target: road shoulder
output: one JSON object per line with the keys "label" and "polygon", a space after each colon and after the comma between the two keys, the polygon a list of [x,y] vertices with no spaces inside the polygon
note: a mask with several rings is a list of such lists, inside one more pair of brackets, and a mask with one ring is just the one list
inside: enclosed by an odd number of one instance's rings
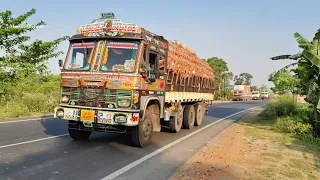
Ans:
{"label": "road shoulder", "polygon": [[243,120],[254,118],[260,113],[262,109],[256,109],[242,118],[239,123],[234,124],[213,139],[204,147],[187,161],[169,180],[188,179],[275,179],[320,179],[320,171],[319,173],[320,163],[319,154],[310,149],[306,150],[305,147],[294,144],[294,140],[288,135],[274,132],[266,128],[262,128],[249,126],[243,123]]}

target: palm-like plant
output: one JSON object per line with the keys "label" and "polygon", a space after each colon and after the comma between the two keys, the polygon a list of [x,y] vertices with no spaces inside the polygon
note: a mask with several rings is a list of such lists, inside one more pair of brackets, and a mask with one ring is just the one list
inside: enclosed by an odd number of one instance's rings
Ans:
{"label": "palm-like plant", "polygon": [[315,35],[312,42],[310,42],[301,35],[299,33],[295,33],[294,36],[299,45],[303,52],[293,55],[283,55],[270,58],[273,60],[282,60],[287,59],[294,60],[297,61],[284,67],[279,72],[284,69],[291,67],[296,67],[292,70],[296,75],[296,77],[300,79],[299,87],[307,96],[306,101],[314,105],[315,122],[313,124],[315,128],[316,133],[320,136],[320,113],[319,115],[320,107],[320,49],[320,28]]}

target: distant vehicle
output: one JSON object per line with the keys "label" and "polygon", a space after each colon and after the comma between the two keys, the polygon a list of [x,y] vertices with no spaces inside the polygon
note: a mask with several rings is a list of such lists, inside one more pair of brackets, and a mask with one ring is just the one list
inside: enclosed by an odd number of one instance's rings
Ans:
{"label": "distant vehicle", "polygon": [[247,101],[251,99],[251,90],[250,86],[244,85],[235,85],[234,87],[234,91],[233,100],[236,101]]}
{"label": "distant vehicle", "polygon": [[269,98],[269,93],[267,92],[262,92],[261,95],[261,99],[264,99],[262,100],[267,99]]}
{"label": "distant vehicle", "polygon": [[253,91],[252,94],[251,98],[252,96],[252,100],[260,100],[260,92],[258,91]]}

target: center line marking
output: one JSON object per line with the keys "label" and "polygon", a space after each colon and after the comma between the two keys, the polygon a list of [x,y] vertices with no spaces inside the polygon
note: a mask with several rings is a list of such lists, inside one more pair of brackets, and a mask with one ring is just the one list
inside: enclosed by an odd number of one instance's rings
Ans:
{"label": "center line marking", "polygon": [[185,136],[170,143],[143,157],[129,164],[122,168],[103,178],[100,180],[111,180],[117,177],[133,168],[138,165],[152,157],[173,146],[186,139],[208,128],[215,124],[224,120],[235,115],[254,109],[258,107],[261,107],[262,105],[258,106],[243,110],[225,117],[216,121],[201,128]]}

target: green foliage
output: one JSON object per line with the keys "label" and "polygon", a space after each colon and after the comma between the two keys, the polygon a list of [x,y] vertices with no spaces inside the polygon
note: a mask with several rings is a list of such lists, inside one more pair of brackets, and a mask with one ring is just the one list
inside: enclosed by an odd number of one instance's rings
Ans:
{"label": "green foliage", "polygon": [[269,89],[267,85],[262,84],[259,89],[260,92],[269,92]]}
{"label": "green foliage", "polygon": [[47,64],[49,59],[54,58],[63,53],[63,52],[57,50],[59,44],[70,37],[67,36],[48,42],[37,40],[30,42],[30,37],[25,35],[28,32],[35,30],[41,26],[46,25],[43,21],[33,24],[28,24],[27,22],[30,17],[36,13],[36,9],[32,9],[26,13],[16,17],[12,17],[12,12],[8,10],[0,13],[0,49],[4,52],[0,57],[0,119],[4,118],[25,116],[39,114],[45,114],[53,111],[53,107],[57,104],[60,91],[60,77],[52,75],[47,71]]}
{"label": "green foliage", "polygon": [[299,79],[296,78],[293,73],[292,73],[286,69],[282,69],[282,70],[273,73],[269,75],[269,81],[272,81],[275,86],[271,89],[276,93],[281,94],[289,93],[287,92],[295,93],[297,84],[299,83]]}
{"label": "green foliage", "polygon": [[45,114],[52,113],[54,107],[59,103],[59,99],[60,91],[60,76],[56,75],[48,75],[46,76],[30,76],[22,81],[19,82],[15,85],[8,85],[6,94],[1,96],[0,103],[0,119],[24,116]]}
{"label": "green foliage", "polygon": [[251,81],[253,78],[253,76],[251,74],[247,73],[243,73],[239,74],[239,76],[237,75],[234,77],[235,85],[249,85],[247,86],[251,85]]}
{"label": "green foliage", "polygon": [[299,134],[295,134],[294,137],[301,140],[301,141],[312,144],[319,145],[320,147],[320,138],[315,138],[311,135],[313,134],[308,133],[310,134],[306,133],[301,133]]}
{"label": "green foliage", "polygon": [[289,116],[285,117],[280,117],[276,119],[276,121],[273,126],[273,129],[280,132],[289,133],[293,133],[294,131],[294,125],[295,121]]}
{"label": "green foliage", "polygon": [[[30,37],[23,35],[26,33],[35,30],[41,26],[45,25],[44,21],[34,24],[29,24],[26,22],[32,15],[36,13],[36,9],[33,9],[28,12],[24,14],[17,17],[12,17],[12,12],[8,10],[4,12],[0,12],[0,23],[8,26],[0,26],[0,49],[4,50],[5,52],[3,56],[0,56],[0,80],[2,83],[6,82],[10,82],[14,83],[21,80],[29,75],[36,74],[40,74],[47,73],[47,63],[50,58],[54,58],[63,53],[63,52],[57,50],[58,45],[63,41],[68,39],[70,37],[62,37],[50,42],[45,42],[41,40],[37,40],[33,42],[30,42]],[[1,91],[4,91],[3,87]]]}
{"label": "green foliage", "polygon": [[264,111],[260,114],[261,117],[268,118],[280,117],[293,115],[296,113],[297,105],[293,100],[292,102],[292,98],[288,96],[281,96],[275,100],[269,102],[267,106]]}
{"label": "green foliage", "polygon": [[[275,60],[280,60],[285,59],[296,60],[297,62],[292,64],[285,67],[280,70],[282,72],[283,70],[296,65],[298,65],[291,71],[295,73],[294,79],[295,78],[297,82],[294,87],[295,87],[296,93],[307,95],[306,101],[312,104],[314,108],[313,113],[314,111],[314,122],[310,122],[313,126],[314,131],[317,136],[320,136],[320,120],[320,113],[319,115],[320,103],[320,80],[319,82],[320,76],[320,32],[320,28],[316,33],[311,43],[298,33],[294,33],[294,36],[298,44],[299,48],[301,48],[302,52],[296,55],[289,55],[277,56],[270,59]],[[291,89],[287,89],[288,91],[293,90]],[[270,81],[271,80],[274,82],[271,77]]]}
{"label": "green foliage", "polygon": [[314,126],[312,126],[313,120],[313,109],[306,105],[300,104],[295,103],[297,102],[292,101],[292,98],[288,96],[281,96],[278,98],[274,99],[269,102],[264,110],[259,115],[260,117],[273,123],[272,125],[272,129],[279,132],[290,133],[294,135],[297,138],[305,142],[316,144],[320,142],[320,139],[313,136],[313,132]]}
{"label": "green foliage", "polygon": [[229,70],[226,62],[222,59],[216,57],[212,57],[207,60],[208,63],[212,69],[214,73],[215,77],[215,87],[217,87],[215,93],[215,99],[223,100],[228,99],[229,99],[229,91],[226,87],[233,78],[233,74],[232,72],[228,72]]}

